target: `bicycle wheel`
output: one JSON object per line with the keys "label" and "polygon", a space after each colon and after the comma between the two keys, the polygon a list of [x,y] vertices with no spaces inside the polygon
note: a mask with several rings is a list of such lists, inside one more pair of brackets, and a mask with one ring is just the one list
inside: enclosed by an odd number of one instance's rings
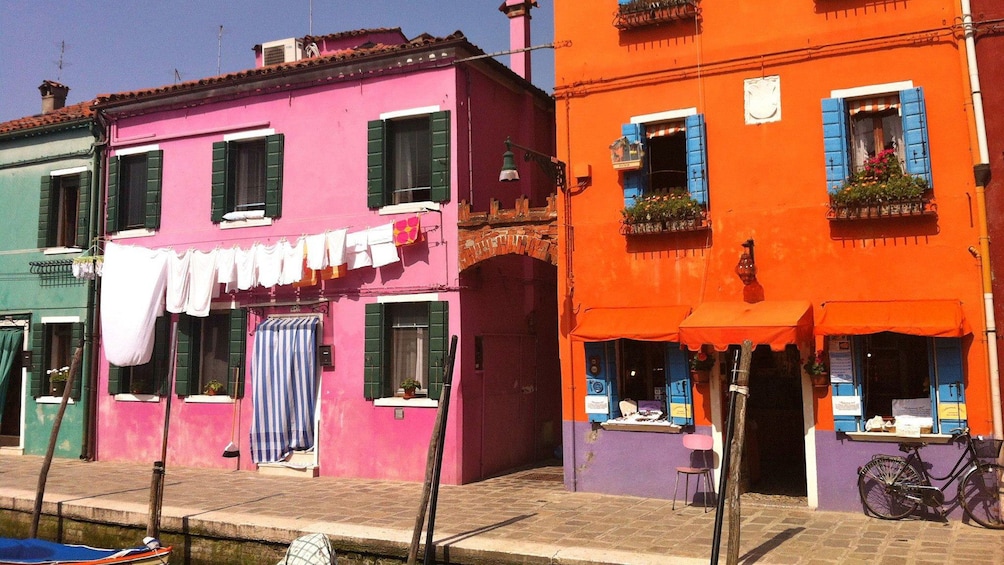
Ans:
{"label": "bicycle wheel", "polygon": [[925,483],[919,473],[902,458],[881,456],[874,458],[860,470],[858,483],[860,497],[867,511],[877,517],[890,520],[903,518],[912,512],[919,503],[906,497],[898,487],[905,485]]}
{"label": "bicycle wheel", "polygon": [[1004,497],[1004,466],[990,463],[984,463],[966,475],[961,483],[959,495],[965,513],[976,522],[985,527],[995,529],[1004,529],[1004,515],[1002,515],[1002,497]]}

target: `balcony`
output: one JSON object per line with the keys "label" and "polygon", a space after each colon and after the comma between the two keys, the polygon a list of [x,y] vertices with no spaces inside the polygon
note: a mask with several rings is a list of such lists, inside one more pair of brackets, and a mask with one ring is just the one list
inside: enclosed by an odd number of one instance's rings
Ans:
{"label": "balcony", "polygon": [[615,16],[614,26],[623,31],[645,27],[660,25],[676,21],[693,19],[697,17],[699,0],[633,0],[626,3],[621,3]]}

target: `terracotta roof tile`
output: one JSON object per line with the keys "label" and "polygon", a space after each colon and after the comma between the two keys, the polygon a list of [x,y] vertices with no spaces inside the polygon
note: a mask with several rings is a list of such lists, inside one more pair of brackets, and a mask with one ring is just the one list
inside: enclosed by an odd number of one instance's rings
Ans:
{"label": "terracotta roof tile", "polygon": [[0,124],[0,135],[4,135],[22,131],[26,132],[33,129],[68,123],[92,117],[94,113],[93,107],[96,100],[89,101],[67,106],[49,113],[20,118]]}

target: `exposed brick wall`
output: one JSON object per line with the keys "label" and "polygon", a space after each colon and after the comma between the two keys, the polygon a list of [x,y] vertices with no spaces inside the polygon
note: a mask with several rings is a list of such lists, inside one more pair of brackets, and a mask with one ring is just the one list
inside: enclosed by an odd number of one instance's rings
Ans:
{"label": "exposed brick wall", "polygon": [[459,231],[459,269],[462,271],[486,259],[507,254],[521,254],[556,265],[557,239],[557,214],[555,204],[555,196],[551,194],[544,208],[530,208],[526,197],[518,198],[513,209],[500,209],[498,200],[492,200],[489,212],[471,214],[468,202],[460,202],[458,227]]}

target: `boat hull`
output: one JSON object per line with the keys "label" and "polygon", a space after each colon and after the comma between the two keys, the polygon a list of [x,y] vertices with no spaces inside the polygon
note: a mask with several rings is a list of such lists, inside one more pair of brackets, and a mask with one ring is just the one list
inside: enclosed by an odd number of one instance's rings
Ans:
{"label": "boat hull", "polygon": [[0,538],[0,565],[125,565],[162,565],[168,563],[171,547],[160,547],[150,548],[145,546],[123,549],[105,549],[86,546],[51,542],[45,540]]}

